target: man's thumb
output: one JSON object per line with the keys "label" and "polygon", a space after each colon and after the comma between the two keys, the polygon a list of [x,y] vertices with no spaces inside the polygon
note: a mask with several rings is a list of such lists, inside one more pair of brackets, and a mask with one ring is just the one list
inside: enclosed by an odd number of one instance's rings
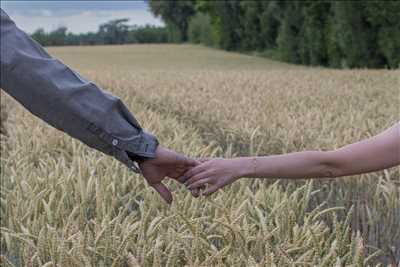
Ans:
{"label": "man's thumb", "polygon": [[160,182],[160,183],[150,185],[161,195],[161,197],[169,204],[171,204],[173,200],[173,199],[172,195],[170,191],[164,184]]}

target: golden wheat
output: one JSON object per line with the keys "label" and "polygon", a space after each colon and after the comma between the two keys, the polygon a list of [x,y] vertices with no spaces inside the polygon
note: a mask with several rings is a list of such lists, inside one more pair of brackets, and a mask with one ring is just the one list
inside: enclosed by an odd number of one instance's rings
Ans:
{"label": "golden wheat", "polygon": [[[145,183],[143,178],[130,172],[118,162],[91,149],[40,122],[9,98],[2,96],[2,102],[6,102],[10,121],[6,124],[8,136],[1,139],[1,265],[10,266],[356,266],[399,263],[400,252],[400,177],[398,168],[366,175],[360,175],[334,181],[329,180],[309,182],[273,181],[262,180],[240,181],[209,198],[194,199],[180,186],[171,181],[169,185],[175,193],[175,202],[169,208]],[[309,149],[331,149],[376,134],[400,119],[399,106],[399,71],[377,70],[333,70],[300,67],[242,55],[185,45],[53,48],[49,51],[106,89],[121,97],[146,129],[156,134],[163,145],[191,156],[206,156],[263,155]]]}

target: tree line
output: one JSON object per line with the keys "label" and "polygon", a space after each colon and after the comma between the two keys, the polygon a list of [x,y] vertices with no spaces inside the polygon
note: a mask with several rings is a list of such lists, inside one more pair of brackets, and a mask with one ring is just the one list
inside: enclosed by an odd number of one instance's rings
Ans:
{"label": "tree line", "polygon": [[223,0],[217,1],[195,0],[165,1],[161,0],[149,0],[151,11],[165,22],[169,42],[192,42],[212,46],[231,51],[253,52],[277,59],[297,64],[318,65],[340,68],[398,68],[400,64],[400,1],[337,1],[323,0],[289,1],[265,0],[261,1],[237,0]]}
{"label": "tree line", "polygon": [[68,31],[67,27],[60,27],[55,30],[50,32],[46,32],[42,29],[36,30],[31,36],[43,46],[55,46],[78,45],[96,45],[119,44],[150,43],[164,43],[168,42],[168,35],[165,27],[154,26],[150,25],[140,26],[135,25],[133,26],[127,24],[130,19],[119,19],[117,20],[113,20],[101,25],[100,26],[97,32],[93,32],[77,34],[69,32]]}
{"label": "tree line", "polygon": [[400,1],[344,1],[322,0],[289,1],[271,0],[254,1],[246,0],[221,0],[217,1],[197,0],[148,0],[150,10],[164,21],[166,27],[128,25],[128,19],[120,19],[101,24],[97,32],[77,34],[69,32],[65,26],[50,32],[38,29],[31,36],[44,46],[121,44],[148,43],[163,43],[170,42],[177,43],[188,42],[210,46],[230,51],[237,51],[261,55],[271,58],[297,64],[326,66],[337,68],[398,68],[400,64]]}

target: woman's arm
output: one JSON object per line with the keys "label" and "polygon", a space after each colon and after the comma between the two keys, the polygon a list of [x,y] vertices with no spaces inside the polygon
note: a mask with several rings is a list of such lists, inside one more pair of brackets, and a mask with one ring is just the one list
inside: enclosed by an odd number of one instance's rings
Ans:
{"label": "woman's arm", "polygon": [[392,167],[400,164],[400,123],[398,123],[380,134],[371,138],[346,146],[338,150],[325,152],[315,151],[298,152],[282,155],[263,157],[247,157],[228,160],[224,159],[217,159],[206,162],[192,169],[185,174],[186,183],[191,190],[208,184],[212,185],[204,192],[210,194],[241,177],[280,178],[288,178],[292,179],[303,178],[338,177],[375,171]]}
{"label": "woman's arm", "polygon": [[340,149],[326,152],[312,151],[300,152],[276,156],[253,158],[243,158],[243,164],[242,175],[248,177],[260,177],[269,178],[273,177],[290,178],[338,177],[375,171],[392,167],[400,164],[400,123],[397,124],[378,135],[362,141],[348,145]]}
{"label": "woman's arm", "polygon": [[344,147],[338,150],[330,152],[332,154],[332,158],[330,161],[331,167],[336,170],[335,176],[344,176],[365,173],[376,171],[392,167],[400,164],[400,123],[398,123],[385,131],[373,137]]}

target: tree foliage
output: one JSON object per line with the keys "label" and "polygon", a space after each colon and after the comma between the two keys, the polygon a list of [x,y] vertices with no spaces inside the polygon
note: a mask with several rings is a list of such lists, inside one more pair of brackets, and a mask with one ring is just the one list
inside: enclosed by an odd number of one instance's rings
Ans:
{"label": "tree foliage", "polygon": [[231,0],[209,1],[205,0],[187,1],[170,1],[150,0],[151,10],[162,18],[167,25],[172,25],[176,28],[181,24],[188,26],[178,28],[181,36],[187,36],[186,29],[189,34],[189,41],[218,47],[227,50],[250,52],[255,51],[263,52],[270,51],[280,59],[286,61],[300,64],[336,67],[362,68],[366,67],[375,68],[379,67],[398,68],[400,63],[400,1],[344,1],[322,0],[289,1],[269,0],[258,1],[244,0]]}
{"label": "tree foliage", "polygon": [[212,27],[210,17],[208,14],[201,13],[197,13],[190,21],[189,25],[188,34],[188,38],[190,42],[197,44],[204,44],[209,46],[213,46],[215,42],[215,34]]}
{"label": "tree foliage", "polygon": [[146,26],[142,27],[127,25],[128,19],[113,20],[100,26],[97,33],[70,34],[64,26],[48,33],[39,28],[32,36],[43,45],[91,45],[102,44],[188,42],[217,47],[228,51],[259,52],[277,59],[298,64],[327,66],[338,68],[398,68],[400,64],[400,1],[344,1],[322,0],[289,1],[271,0],[256,1],[248,0],[221,0],[217,1],[199,0],[148,0],[150,10],[164,21],[165,27]]}
{"label": "tree foliage", "polygon": [[130,20],[125,18],[121,19],[113,20],[107,23],[100,25],[98,33],[103,40],[105,44],[121,44],[126,43],[126,39],[128,36],[129,27],[126,23]]}
{"label": "tree foliage", "polygon": [[128,25],[128,19],[120,19],[116,20],[113,20],[100,26],[98,31],[94,33],[93,32],[78,34],[68,32],[66,27],[61,27],[48,33],[41,28],[37,30],[32,34],[32,38],[44,46],[84,45],[122,44],[145,43],[164,43],[168,42],[167,29],[164,27],[160,27],[148,25],[144,26]]}
{"label": "tree foliage", "polygon": [[150,0],[149,2],[150,8],[154,15],[161,17],[164,22],[168,25],[169,29],[170,38],[174,41],[178,41],[187,42],[188,38],[189,19],[195,14],[195,0],[174,0],[170,1],[158,0]]}

